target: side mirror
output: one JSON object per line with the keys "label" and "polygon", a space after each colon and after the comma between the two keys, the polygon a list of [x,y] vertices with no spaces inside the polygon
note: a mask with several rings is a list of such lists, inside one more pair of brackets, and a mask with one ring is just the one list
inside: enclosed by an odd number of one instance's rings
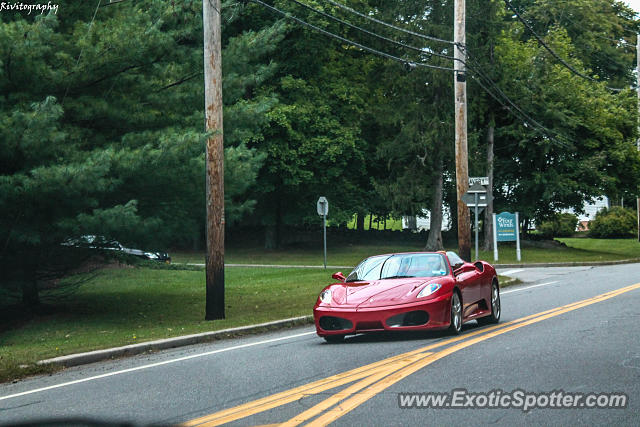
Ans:
{"label": "side mirror", "polygon": [[452,266],[452,269],[454,273],[454,275],[456,275],[462,272],[463,272],[464,263],[459,263]]}
{"label": "side mirror", "polygon": [[345,282],[346,278],[342,272],[337,272],[333,274],[332,273],[332,278],[339,281],[344,282]]}

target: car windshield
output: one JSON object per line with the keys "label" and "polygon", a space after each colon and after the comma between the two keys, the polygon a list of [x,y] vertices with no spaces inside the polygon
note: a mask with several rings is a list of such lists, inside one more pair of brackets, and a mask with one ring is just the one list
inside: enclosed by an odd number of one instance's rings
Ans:
{"label": "car windshield", "polygon": [[346,282],[399,278],[422,277],[435,277],[447,275],[447,266],[443,254],[396,254],[394,255],[375,256],[366,259],[359,264],[347,277]]}

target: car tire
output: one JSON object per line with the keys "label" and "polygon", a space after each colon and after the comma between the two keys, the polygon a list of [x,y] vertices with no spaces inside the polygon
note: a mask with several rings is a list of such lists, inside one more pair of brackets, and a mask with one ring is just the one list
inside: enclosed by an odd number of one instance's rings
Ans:
{"label": "car tire", "polygon": [[501,312],[500,292],[498,284],[495,279],[492,284],[491,295],[491,315],[477,319],[479,325],[495,324],[499,323]]}
{"label": "car tire", "polygon": [[344,335],[328,335],[323,337],[327,343],[342,343],[345,337]]}
{"label": "car tire", "polygon": [[453,292],[451,299],[450,321],[449,332],[454,335],[460,335],[462,328],[462,304],[460,300],[459,294],[457,292]]}

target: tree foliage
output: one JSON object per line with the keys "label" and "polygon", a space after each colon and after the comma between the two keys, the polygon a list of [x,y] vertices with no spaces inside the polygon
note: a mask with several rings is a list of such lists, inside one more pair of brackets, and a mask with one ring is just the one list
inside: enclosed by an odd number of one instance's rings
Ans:
{"label": "tree foliage", "polygon": [[[102,4],[60,0],[57,14],[0,14],[0,266],[5,273],[1,286],[30,289],[31,300],[57,264],[64,274],[85,257],[74,255],[62,263],[62,241],[83,234],[99,234],[145,248],[200,247],[205,223],[204,195],[203,66],[201,1],[144,0]],[[307,0],[303,3],[396,42],[364,33],[287,0],[273,0],[270,4],[326,30],[399,58],[401,64],[303,27],[254,3],[223,1],[223,84],[225,159],[225,202],[228,226],[261,225],[274,246],[283,226],[316,224],[314,204],[319,195],[329,198],[333,223],[344,224],[355,214],[381,217],[413,215],[442,204],[456,205],[453,121],[453,77],[450,71],[426,69],[415,64],[452,67],[453,45],[414,35],[418,33],[452,40],[453,1],[351,0],[343,2],[366,15],[415,32],[411,35],[376,23],[323,1]],[[475,176],[486,172],[485,134],[495,128],[495,165],[494,196],[497,209],[518,210],[526,222],[542,222],[566,207],[580,211],[584,201],[600,196],[630,199],[639,194],[640,158],[633,144],[637,135],[636,94],[632,92],[636,22],[634,12],[615,0],[512,0],[526,26],[498,0],[468,0],[467,54],[469,170]]]}
{"label": "tree foliage", "polygon": [[595,219],[589,223],[589,236],[597,238],[616,238],[633,237],[637,235],[637,219],[636,212],[630,209],[617,206],[609,208],[605,208],[597,213]]}

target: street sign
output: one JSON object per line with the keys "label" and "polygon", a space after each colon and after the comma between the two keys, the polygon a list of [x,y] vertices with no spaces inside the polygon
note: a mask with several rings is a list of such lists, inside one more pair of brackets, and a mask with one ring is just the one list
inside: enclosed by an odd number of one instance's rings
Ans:
{"label": "street sign", "polygon": [[516,241],[517,236],[516,219],[516,215],[508,212],[504,212],[496,215],[496,233],[497,241],[499,242]]}
{"label": "street sign", "polygon": [[512,214],[508,212],[504,212],[499,214],[493,214],[493,219],[494,227],[493,231],[494,251],[494,260],[498,262],[498,242],[512,241],[516,241],[516,252],[517,260],[521,262],[521,255],[519,229],[519,213]]}
{"label": "street sign", "polygon": [[318,215],[323,216],[329,215],[328,214],[329,207],[328,200],[323,196],[318,199],[317,204],[317,211]]}
{"label": "street sign", "polygon": [[492,200],[491,196],[487,194],[487,189],[479,183],[472,184],[467,192],[461,196],[461,200],[470,208],[474,209],[475,214],[474,218],[475,226],[475,258],[478,259],[478,216],[487,205]]}
{"label": "street sign", "polygon": [[470,208],[474,208],[476,205],[480,208],[486,207],[493,197],[487,194],[486,188],[477,184],[470,187],[467,193],[464,194],[461,198],[464,203]]}
{"label": "street sign", "polygon": [[327,248],[326,225],[326,217],[328,213],[329,205],[328,201],[325,196],[320,196],[317,202],[317,214],[323,217],[323,236],[324,258],[324,267],[326,270],[327,262]]}
{"label": "street sign", "polygon": [[474,184],[478,184],[484,186],[489,186],[489,178],[487,177],[469,177],[469,186],[473,186]]}
{"label": "street sign", "polygon": [[472,194],[475,193],[486,193],[487,191],[486,187],[483,186],[483,185],[476,183],[472,185],[471,184],[467,192]]}

